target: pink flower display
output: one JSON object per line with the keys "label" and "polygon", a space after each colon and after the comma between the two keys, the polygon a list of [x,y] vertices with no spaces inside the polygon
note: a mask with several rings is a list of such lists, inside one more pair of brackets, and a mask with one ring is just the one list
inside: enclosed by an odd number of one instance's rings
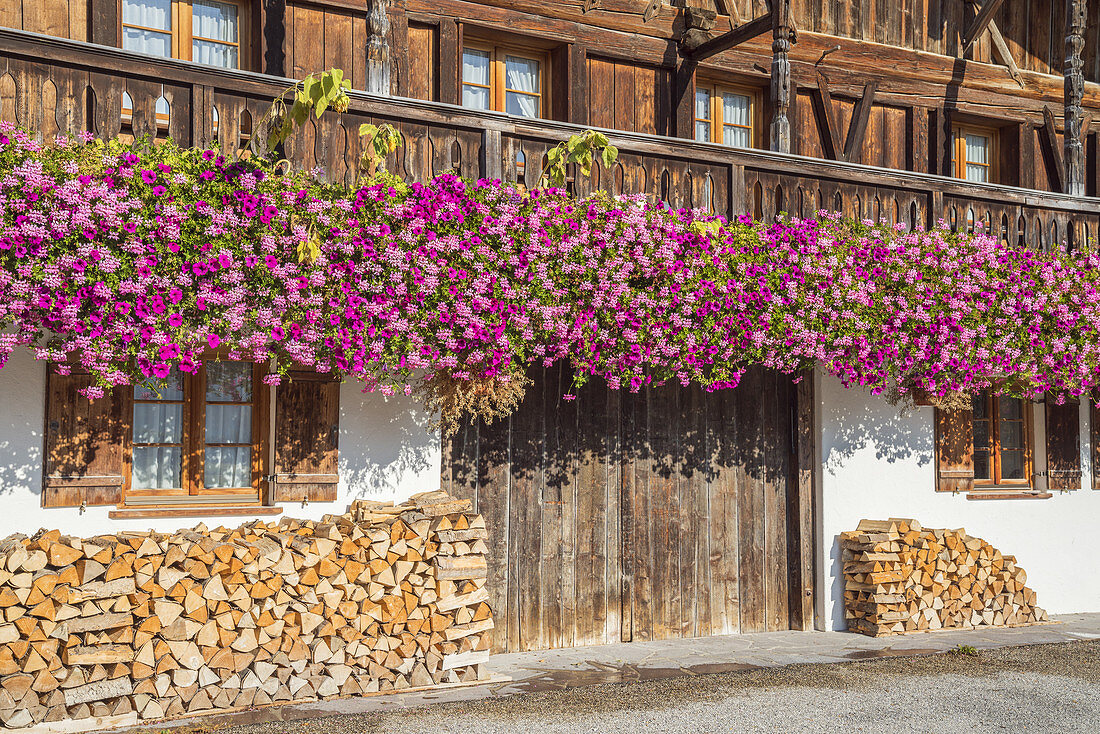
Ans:
{"label": "pink flower display", "polygon": [[0,366],[19,345],[32,345],[38,358],[80,364],[97,376],[98,391],[169,372],[174,365],[196,370],[209,346],[227,348],[247,359],[351,375],[371,389],[406,392],[412,382],[444,373],[457,379],[505,377],[531,364],[570,363],[578,384],[595,375],[630,391],[667,380],[717,389],[736,385],[747,366],[762,365],[794,374],[816,363],[849,386],[919,388],[939,394],[989,388],[1017,395],[1067,397],[1083,394],[1100,383],[1100,258],[1089,252],[1034,252],[980,234],[916,230],[844,220],[829,214],[768,224],[724,220],[631,197],[594,196],[577,200],[558,190],[525,192],[497,181],[469,181],[445,174],[424,185],[376,185],[356,191],[207,151],[158,146],[89,145],[85,135],[45,148],[11,125],[0,126]]}

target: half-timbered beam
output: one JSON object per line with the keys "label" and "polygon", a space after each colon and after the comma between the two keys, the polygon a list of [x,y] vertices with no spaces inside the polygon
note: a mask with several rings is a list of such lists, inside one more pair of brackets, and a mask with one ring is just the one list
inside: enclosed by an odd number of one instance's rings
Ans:
{"label": "half-timbered beam", "polygon": [[770,93],[772,108],[772,118],[770,126],[770,146],[773,151],[789,153],[791,149],[791,128],[788,114],[791,100],[791,68],[789,53],[796,39],[791,14],[791,0],[773,0],[771,14],[773,36]]}
{"label": "half-timbered beam", "polygon": [[1065,0],[1065,34],[1064,89],[1063,184],[1063,193],[1081,196],[1085,195],[1085,178],[1084,151],[1082,142],[1084,78],[1082,56],[1087,18],[1087,0]]}
{"label": "half-timbered beam", "polygon": [[1007,44],[996,23],[991,21],[989,25],[990,36],[992,43],[992,50],[1000,60],[1008,69],[1011,76],[1021,88],[1025,88],[1025,82],[1018,66]]}
{"label": "half-timbered beam", "polygon": [[[1041,128],[1042,134],[1041,138],[1045,144],[1045,151],[1049,157],[1052,166],[1047,169],[1049,173],[1055,180],[1053,189],[1066,194],[1066,175],[1063,148],[1058,145],[1056,124],[1053,112],[1049,106],[1043,108],[1044,123]],[[1068,141],[1068,134],[1064,139]]]}
{"label": "half-timbered beam", "polygon": [[965,53],[990,24],[995,14],[1002,4],[1004,0],[985,0],[984,4],[981,6],[973,20],[969,23],[962,36],[962,53]]}
{"label": "half-timbered beam", "polygon": [[843,152],[843,161],[850,162],[858,156],[862,148],[878,85],[878,81],[872,81],[865,85],[863,93],[850,122]]}
{"label": "half-timbered beam", "polygon": [[723,34],[701,42],[693,41],[689,38],[685,38],[685,42],[681,44],[681,53],[686,57],[696,61],[701,61],[764,34],[773,28],[774,10],[749,22],[741,25]]}
{"label": "half-timbered beam", "polygon": [[850,162],[857,158],[862,148],[877,89],[878,83],[873,81],[865,85],[862,95],[853,112],[842,149],[840,145],[840,133],[828,80],[824,75],[818,72],[818,87],[814,96],[815,108],[824,156],[829,159]]}

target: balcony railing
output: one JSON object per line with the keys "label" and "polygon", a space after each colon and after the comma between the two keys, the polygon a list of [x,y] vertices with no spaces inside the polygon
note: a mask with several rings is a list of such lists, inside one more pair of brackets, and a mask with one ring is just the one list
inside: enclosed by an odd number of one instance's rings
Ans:
{"label": "balcony railing", "polygon": [[[703,207],[724,215],[748,213],[767,220],[780,213],[807,215],[824,208],[855,216],[929,227],[942,218],[957,229],[981,220],[997,237],[1043,249],[1065,243],[1078,248],[1100,233],[1100,200],[755,150],[743,150],[673,138],[607,130],[621,156],[609,171],[596,166],[590,178],[578,176],[571,184],[579,195],[598,188],[613,193],[644,193],[683,207]],[[0,117],[44,134],[90,130],[104,139],[122,134],[168,136],[184,146],[218,144],[229,153],[244,146],[253,126],[292,81],[267,75],[222,69],[0,28]],[[351,182],[360,152],[359,125],[366,122],[391,124],[403,134],[403,143],[389,160],[389,169],[420,182],[451,169],[465,176],[499,178],[536,185],[546,150],[584,128],[555,121],[526,119],[420,100],[372,96],[354,91],[349,112],[312,121],[285,145],[288,159],[300,167],[323,167],[328,178]]]}

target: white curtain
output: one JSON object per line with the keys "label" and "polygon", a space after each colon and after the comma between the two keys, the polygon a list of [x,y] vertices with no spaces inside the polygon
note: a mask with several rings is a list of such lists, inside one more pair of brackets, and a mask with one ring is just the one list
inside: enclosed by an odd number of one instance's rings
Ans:
{"label": "white curtain", "polygon": [[208,488],[246,488],[251,486],[251,447],[220,447],[206,446],[204,454],[204,486]]}
{"label": "white curtain", "polygon": [[540,64],[538,60],[506,55],[505,64],[506,112],[509,114],[532,118],[539,116],[540,90]]}
{"label": "white curtain", "polygon": [[206,409],[206,436],[205,440],[207,444],[235,444],[251,442],[251,406],[216,404],[207,404]]}
{"label": "white curtain", "polygon": [[729,146],[746,148],[751,146],[751,122],[750,118],[751,106],[750,98],[744,95],[723,93],[723,143]]}
{"label": "white curtain", "polygon": [[[171,45],[172,18],[171,13],[171,0],[122,0],[122,16],[123,30],[122,47],[128,50],[168,57],[172,56]],[[150,29],[157,29],[165,32],[158,32]],[[142,26],[137,28],[131,26]]]}
{"label": "white curtain", "polygon": [[711,96],[709,90],[703,89],[696,89],[695,98],[695,140],[701,142],[709,142],[711,139],[711,113],[710,109],[711,105]]}
{"label": "white curtain", "polygon": [[156,403],[134,403],[133,440],[134,444],[176,444],[182,442],[182,404],[178,403],[160,404]]}
{"label": "white curtain", "polygon": [[467,107],[484,110],[491,110],[490,82],[491,55],[487,52],[475,49],[463,49],[463,62],[462,75],[463,85],[462,104]]}
{"label": "white curtain", "polygon": [[181,447],[136,446],[133,451],[132,470],[132,488],[137,489],[168,489],[181,487]]}
{"label": "white curtain", "polygon": [[966,164],[966,180],[981,182],[988,182],[988,158],[989,138],[985,136],[975,135],[967,133],[965,137]]}
{"label": "white curtain", "polygon": [[192,30],[193,39],[192,60],[201,63],[227,68],[239,68],[238,47],[230,44],[238,44],[238,10],[235,5],[204,0],[197,0],[193,3]]}

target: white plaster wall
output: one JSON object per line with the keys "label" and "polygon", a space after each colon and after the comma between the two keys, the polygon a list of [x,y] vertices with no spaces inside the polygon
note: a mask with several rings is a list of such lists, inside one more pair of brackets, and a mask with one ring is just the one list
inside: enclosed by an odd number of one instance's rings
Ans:
{"label": "white plaster wall", "polygon": [[[1092,490],[1087,409],[1081,410],[1083,489],[1042,500],[967,500],[965,495],[935,492],[933,407],[922,407],[903,417],[885,400],[860,389],[845,389],[836,378],[822,377],[818,391],[821,423],[820,526],[823,542],[818,563],[822,622],[826,629],[844,629],[842,563],[837,538],[842,531],[854,530],[861,519],[914,518],[927,527],[964,528],[971,535],[983,538],[1006,554],[1014,555],[1028,574],[1028,585],[1036,591],[1039,605],[1051,613],[1100,612],[1100,538],[1095,525],[1100,517],[1100,492]],[[1044,457],[1036,455],[1036,466],[1045,464]]]}
{"label": "white plaster wall", "polygon": [[[441,445],[438,433],[427,430],[427,415],[412,398],[363,393],[358,383],[348,381],[341,386],[339,461],[341,479],[336,503],[283,503],[283,516],[318,519],[325,513],[343,513],[352,499],[403,500],[413,493],[439,489]],[[204,522],[210,527],[233,526],[249,521],[249,516],[111,520],[107,514],[114,507],[91,507],[81,514],[77,508],[41,508],[41,499],[46,367],[25,350],[17,350],[0,371],[0,539],[14,532],[30,534],[42,527],[60,529],[63,533],[84,536],[125,530],[147,530],[170,531]],[[269,521],[281,516],[265,516]]]}

